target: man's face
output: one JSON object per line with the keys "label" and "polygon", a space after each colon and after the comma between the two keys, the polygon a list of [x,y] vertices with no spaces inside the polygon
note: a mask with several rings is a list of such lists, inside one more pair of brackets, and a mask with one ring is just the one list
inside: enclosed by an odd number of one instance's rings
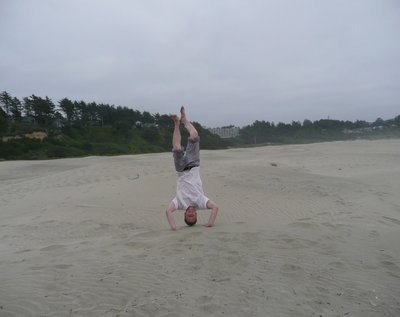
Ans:
{"label": "man's face", "polygon": [[192,225],[196,223],[197,221],[197,214],[196,210],[193,206],[189,206],[186,211],[185,214],[185,221],[188,225]]}

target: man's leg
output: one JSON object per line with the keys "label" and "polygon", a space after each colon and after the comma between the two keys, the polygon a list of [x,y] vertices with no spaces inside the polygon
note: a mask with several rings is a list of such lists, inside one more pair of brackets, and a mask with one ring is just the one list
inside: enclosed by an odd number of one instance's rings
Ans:
{"label": "man's leg", "polygon": [[199,137],[198,132],[195,127],[191,124],[187,117],[185,112],[185,108],[182,106],[180,112],[181,110],[181,120],[185,127],[189,133],[189,137],[186,149],[186,165],[189,166],[200,166],[200,156],[199,152],[200,150],[199,141]]}
{"label": "man's leg", "polygon": [[174,128],[172,142],[173,149],[172,149],[174,160],[175,168],[177,172],[182,172],[186,166],[186,162],[185,153],[181,145],[180,121],[176,115],[172,115],[171,117],[174,122]]}
{"label": "man's leg", "polygon": [[176,114],[171,116],[171,117],[174,122],[174,128],[172,142],[173,150],[181,150],[181,140],[180,125],[180,121]]}
{"label": "man's leg", "polygon": [[185,109],[182,105],[180,112],[181,112],[181,122],[182,122],[189,133],[191,139],[195,139],[198,137],[198,133],[196,129],[190,122],[187,118],[185,111]]}

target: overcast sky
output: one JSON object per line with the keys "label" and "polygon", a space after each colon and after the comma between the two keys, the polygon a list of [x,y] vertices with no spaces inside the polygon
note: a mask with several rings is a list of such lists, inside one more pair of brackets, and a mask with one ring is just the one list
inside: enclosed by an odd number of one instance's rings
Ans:
{"label": "overcast sky", "polygon": [[0,0],[0,88],[19,98],[34,94],[42,97],[49,96],[55,103],[65,96],[73,100],[93,101],[125,106],[142,111],[164,114],[178,111],[180,105],[186,105],[191,119],[211,128],[231,124],[242,126],[261,120],[279,122],[314,120],[323,118],[373,121],[378,117],[388,119],[400,114],[400,0],[394,0],[192,0],[118,0],[108,1],[86,0]]}

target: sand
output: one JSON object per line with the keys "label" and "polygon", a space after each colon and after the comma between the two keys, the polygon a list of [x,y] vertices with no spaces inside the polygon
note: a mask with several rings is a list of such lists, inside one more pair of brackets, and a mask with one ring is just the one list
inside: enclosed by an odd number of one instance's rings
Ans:
{"label": "sand", "polygon": [[182,211],[174,212],[179,229],[171,231],[165,217],[165,208],[174,196],[176,178],[170,153],[109,157],[94,157],[41,161],[20,161],[0,162],[0,316],[325,316],[400,316],[400,140],[359,141],[354,141],[210,151],[202,150],[202,178],[206,194],[220,205],[220,211],[214,228],[201,226],[208,221],[209,211],[199,211],[199,225],[189,228],[184,225]]}

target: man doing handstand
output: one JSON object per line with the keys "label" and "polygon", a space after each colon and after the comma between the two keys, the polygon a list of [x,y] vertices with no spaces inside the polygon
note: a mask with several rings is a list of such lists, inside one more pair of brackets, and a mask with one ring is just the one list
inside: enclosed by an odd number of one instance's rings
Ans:
{"label": "man doing handstand", "polygon": [[[200,158],[199,154],[200,149],[199,144],[200,140],[198,132],[186,117],[185,108],[181,106],[181,118],[179,119],[176,115],[172,115],[174,126],[173,139],[172,139],[174,163],[177,174],[177,181],[176,196],[171,202],[166,210],[166,216],[172,230],[177,230],[173,214],[176,209],[185,210],[184,219],[187,225],[192,226],[197,223],[197,214],[196,209],[211,209],[211,213],[206,227],[213,227],[219,208],[216,203],[205,196],[204,193],[200,176]],[[189,133],[186,150],[182,149],[181,143],[180,122],[182,122]]]}

